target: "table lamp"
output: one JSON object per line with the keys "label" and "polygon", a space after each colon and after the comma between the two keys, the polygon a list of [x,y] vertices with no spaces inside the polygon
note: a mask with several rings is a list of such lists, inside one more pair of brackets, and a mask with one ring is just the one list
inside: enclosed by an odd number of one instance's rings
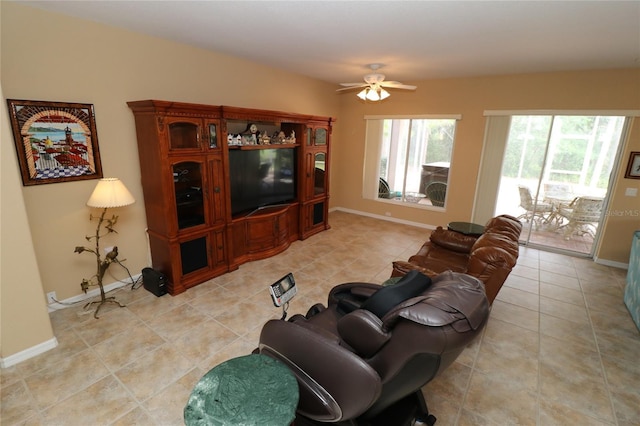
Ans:
{"label": "table lamp", "polygon": [[[95,235],[85,237],[87,241],[95,241],[95,248],[91,248],[79,246],[73,251],[77,253],[88,252],[92,253],[96,256],[97,273],[89,279],[83,279],[81,283],[82,290],[86,293],[89,286],[96,285],[100,288],[100,300],[89,302],[85,308],[97,303],[97,307],[94,316],[98,320],[98,313],[102,306],[107,303],[113,303],[118,305],[124,307],[115,297],[106,297],[103,285],[103,277],[110,264],[114,262],[119,262],[117,258],[118,254],[118,248],[114,246],[112,250],[102,259],[99,242],[101,237],[113,232],[117,233],[114,228],[118,218],[115,214],[109,219],[105,217],[108,208],[113,208],[126,206],[134,203],[136,201],[123,183],[118,178],[104,178],[99,180],[86,205],[95,208],[101,208],[103,209],[99,217]],[[94,220],[94,216],[90,215],[90,220]]]}

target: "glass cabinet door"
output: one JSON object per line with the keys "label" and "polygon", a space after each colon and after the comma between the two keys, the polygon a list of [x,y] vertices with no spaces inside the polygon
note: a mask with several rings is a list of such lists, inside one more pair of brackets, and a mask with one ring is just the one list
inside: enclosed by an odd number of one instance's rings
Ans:
{"label": "glass cabinet door", "polygon": [[314,145],[319,146],[323,146],[327,144],[327,130],[323,128],[317,128],[315,131]]}
{"label": "glass cabinet door", "polygon": [[325,193],[326,178],[325,174],[326,166],[326,153],[316,153],[314,156],[314,195],[319,195]]}
{"label": "glass cabinet door", "polygon": [[210,122],[206,124],[205,134],[208,148],[211,149],[216,149],[220,147],[218,139],[218,128],[217,123]]}
{"label": "glass cabinet door", "polygon": [[181,120],[179,121],[171,121],[168,123],[169,145],[169,150],[199,149],[199,122],[197,121],[190,122],[190,121]]}
{"label": "glass cabinet door", "polygon": [[204,202],[202,189],[203,183],[203,163],[195,162],[182,162],[174,164],[172,168],[176,202],[176,209],[179,229],[205,224]]}

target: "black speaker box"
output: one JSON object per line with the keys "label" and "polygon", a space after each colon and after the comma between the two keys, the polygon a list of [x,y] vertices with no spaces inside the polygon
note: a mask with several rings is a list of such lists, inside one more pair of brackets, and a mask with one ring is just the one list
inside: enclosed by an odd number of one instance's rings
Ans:
{"label": "black speaker box", "polygon": [[156,296],[159,297],[167,293],[166,276],[162,273],[151,268],[147,267],[147,268],[142,269],[142,274],[143,284],[144,288]]}

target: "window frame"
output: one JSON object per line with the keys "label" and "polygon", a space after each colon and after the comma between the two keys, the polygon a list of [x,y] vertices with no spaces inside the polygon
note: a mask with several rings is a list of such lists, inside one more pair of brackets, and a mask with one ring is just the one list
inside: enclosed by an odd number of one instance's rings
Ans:
{"label": "window frame", "polygon": [[405,207],[424,209],[445,210],[447,205],[440,207],[429,204],[420,204],[407,201],[404,193],[401,199],[387,199],[378,197],[378,188],[380,176],[380,163],[382,158],[383,136],[383,120],[454,120],[454,131],[449,169],[448,185],[454,164],[453,155],[455,149],[458,123],[462,118],[462,114],[421,114],[419,115],[365,115],[365,158],[363,166],[363,174],[362,197],[365,199],[384,203],[388,203]]}

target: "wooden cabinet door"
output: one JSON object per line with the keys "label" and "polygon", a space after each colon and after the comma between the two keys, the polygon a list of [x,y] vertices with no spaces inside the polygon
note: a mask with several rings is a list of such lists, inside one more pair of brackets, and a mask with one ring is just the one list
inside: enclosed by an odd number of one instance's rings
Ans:
{"label": "wooden cabinet door", "polygon": [[303,166],[304,169],[302,174],[303,178],[302,186],[303,190],[303,200],[308,200],[313,198],[314,194],[315,169],[314,162],[315,156],[313,151],[306,153],[304,157]]}
{"label": "wooden cabinet door", "polygon": [[226,216],[225,200],[226,200],[224,180],[225,178],[222,156],[214,156],[209,159],[210,176],[208,185],[211,202],[209,204],[212,216],[212,223],[214,226],[224,224],[226,221],[225,214]]}
{"label": "wooden cabinet door", "polygon": [[328,207],[326,199],[321,201],[306,204],[302,208],[302,231],[301,229],[302,238],[306,238],[314,234],[323,230],[328,229],[328,221],[327,217],[328,211]]}
{"label": "wooden cabinet door", "polygon": [[246,221],[248,242],[247,240],[247,247],[249,252],[258,252],[275,247],[276,243],[276,221],[273,216],[266,216],[264,217],[258,217],[250,218]]}
{"label": "wooden cabinet door", "polygon": [[209,234],[205,234],[200,236],[187,239],[180,241],[179,246],[180,258],[180,269],[182,277],[184,277],[194,273],[207,271],[210,267],[210,258],[209,254],[211,251],[211,239]]}
{"label": "wooden cabinet door", "polygon": [[175,117],[163,117],[164,123],[166,127],[167,140],[168,150],[170,154],[183,154],[191,152],[199,152],[203,150],[202,143],[202,133],[203,123],[201,119],[197,118]]}
{"label": "wooden cabinet door", "polygon": [[213,230],[212,237],[212,257],[211,264],[214,269],[226,269],[227,261],[226,250],[225,237],[225,233],[223,228]]}
{"label": "wooden cabinet door", "polygon": [[287,241],[289,237],[289,215],[287,211],[279,215],[274,218],[275,234],[275,245],[279,245]]}

